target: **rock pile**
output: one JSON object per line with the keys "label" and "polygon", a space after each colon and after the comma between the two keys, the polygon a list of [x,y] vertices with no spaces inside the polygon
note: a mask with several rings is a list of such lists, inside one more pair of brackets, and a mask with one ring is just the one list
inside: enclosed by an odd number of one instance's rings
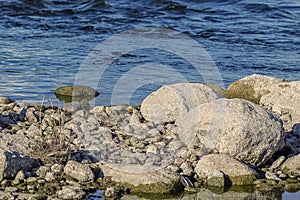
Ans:
{"label": "rock pile", "polygon": [[[100,189],[107,190],[102,195],[119,198],[126,193],[172,193],[182,191],[183,189],[200,191],[204,188],[222,188],[230,186],[254,185],[258,191],[268,191],[274,187],[288,190],[300,188],[299,156],[300,148],[299,113],[298,82],[290,82],[270,77],[255,75],[238,81],[228,88],[226,94],[233,99],[228,99],[206,85],[193,83],[183,83],[163,87],[146,98],[140,107],[123,105],[113,106],[98,106],[91,109],[79,105],[78,110],[66,110],[56,107],[37,105],[30,105],[9,101],[5,98],[0,98],[0,180],[1,198],[11,198],[11,195],[22,197],[29,194],[31,199],[82,199]],[[239,95],[245,89],[246,95]]]}

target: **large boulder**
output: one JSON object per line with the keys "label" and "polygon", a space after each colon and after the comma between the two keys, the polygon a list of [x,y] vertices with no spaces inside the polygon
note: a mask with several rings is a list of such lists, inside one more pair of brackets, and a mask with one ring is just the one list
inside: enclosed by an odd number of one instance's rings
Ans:
{"label": "large boulder", "polygon": [[226,90],[226,97],[229,98],[236,98],[245,99],[253,102],[257,104],[259,103],[261,97],[266,94],[267,94],[274,89],[272,89],[277,83],[287,82],[283,79],[282,79],[261,75],[257,74],[253,74],[253,75],[245,77],[229,85],[227,89]]}
{"label": "large boulder", "polygon": [[277,151],[281,149],[284,145],[285,134],[284,133],[281,120],[260,106],[245,100],[239,99],[218,99],[218,100],[200,105],[189,112],[183,117],[176,121],[177,131],[180,137],[188,146],[197,145],[205,151],[209,153],[216,153],[227,154],[240,161],[256,165],[262,165]]}
{"label": "large boulder", "polygon": [[0,149],[0,181],[4,179],[11,179],[15,178],[16,174],[21,170],[25,171],[29,171],[38,166],[38,161],[35,159],[28,156],[22,155],[21,155],[17,152],[7,151]]}
{"label": "large boulder", "polygon": [[160,89],[154,92],[144,99],[141,105],[141,112],[143,116],[146,120],[151,121],[157,123],[161,123],[174,122],[179,117],[200,104],[212,101],[217,99],[220,97],[211,88],[204,84],[198,83],[179,83],[161,87]]}
{"label": "large boulder", "polygon": [[201,157],[197,164],[195,168],[195,171],[199,177],[208,178],[217,171],[220,171],[224,173],[227,178],[228,178],[230,183],[233,185],[252,185],[256,179],[256,171],[246,165],[234,159],[227,155],[219,154],[211,154]]}
{"label": "large boulder", "polygon": [[105,177],[111,177],[111,180],[125,186],[130,188],[133,193],[141,192],[145,193],[161,193],[159,194],[166,193],[175,192],[178,188],[180,184],[179,176],[172,172],[164,168],[154,171],[147,172],[141,173],[136,173],[133,167],[132,172],[122,171],[116,167],[112,167],[108,165],[104,164],[100,166],[103,173]]}
{"label": "large boulder", "polygon": [[271,110],[272,112],[276,113],[280,116],[283,121],[285,130],[287,131],[291,131],[293,127],[293,125],[300,123],[300,81],[295,81],[291,82],[287,82],[278,84],[275,90],[261,97],[260,104]]}

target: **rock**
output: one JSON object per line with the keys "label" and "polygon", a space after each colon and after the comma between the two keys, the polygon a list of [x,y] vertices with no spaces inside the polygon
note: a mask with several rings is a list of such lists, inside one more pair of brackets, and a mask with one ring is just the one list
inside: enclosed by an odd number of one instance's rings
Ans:
{"label": "rock", "polygon": [[74,199],[78,200],[85,199],[83,198],[87,195],[86,194],[80,187],[76,186],[63,186],[62,189],[57,192],[57,196],[62,199],[68,199],[72,200]]}
{"label": "rock", "polygon": [[77,180],[80,182],[90,182],[94,181],[95,177],[94,173],[93,172],[90,167],[84,164],[70,160],[66,165],[64,169],[64,173]]}
{"label": "rock", "polygon": [[217,171],[213,171],[209,174],[208,175],[207,180],[207,184],[208,186],[219,187],[225,187],[226,182],[224,173],[220,171],[216,170]]}
{"label": "rock", "polygon": [[278,159],[274,161],[270,167],[271,171],[272,170],[279,168],[284,161],[286,160],[285,156],[279,156],[281,157],[277,158]]}
{"label": "rock", "polygon": [[41,178],[44,178],[46,174],[50,171],[50,168],[45,166],[40,166],[38,170],[36,171],[36,175]]}
{"label": "rock", "polygon": [[239,99],[219,99],[209,103],[202,104],[188,113],[177,121],[176,124],[178,127],[177,132],[183,142],[190,146],[192,145],[196,145],[206,152],[227,154],[236,159],[254,165],[261,165],[270,159],[275,152],[281,149],[284,145],[285,134],[284,134],[281,120],[260,106],[245,100]]}
{"label": "rock", "polygon": [[3,128],[10,126],[11,124],[15,124],[16,122],[15,118],[13,117],[11,116],[13,115],[4,115],[0,114],[0,127],[4,127]]}
{"label": "rock", "polygon": [[[229,179],[232,185],[252,185],[256,179],[256,173],[253,169],[242,163],[234,159],[227,155],[219,154],[212,154],[201,157],[197,164],[195,168],[195,171],[199,177],[207,178],[212,175],[215,171],[220,171],[224,173]],[[218,180],[221,180],[219,176]]]}
{"label": "rock", "polygon": [[58,174],[60,174],[63,170],[64,169],[63,165],[59,164],[55,163],[57,164],[52,165],[51,168],[51,172],[52,172],[57,175]]}
{"label": "rock", "polygon": [[281,168],[283,172],[284,173],[290,176],[290,177],[297,176],[295,177],[300,177],[300,154],[297,155],[289,158],[281,165]]}
{"label": "rock", "polygon": [[8,104],[13,102],[15,101],[11,99],[6,97],[0,97],[0,104]]}
{"label": "rock", "polygon": [[300,106],[299,108],[300,102],[300,81],[295,81],[291,82],[286,82],[278,84],[276,88],[269,93],[261,97],[260,104],[269,109],[273,112],[281,116],[281,118],[283,121],[285,130],[287,131],[291,131],[294,124],[300,123]]}
{"label": "rock", "polygon": [[265,175],[266,179],[273,180],[281,181],[281,180],[275,173],[268,171],[265,173]]}
{"label": "rock", "polygon": [[178,84],[168,85],[162,87],[158,90],[154,92],[144,99],[141,106],[141,112],[143,116],[146,120],[154,122],[158,124],[160,123],[173,122],[180,116],[184,114],[193,108],[200,104],[212,101],[219,98],[217,94],[211,89],[207,86],[203,84],[197,83],[180,83]]}
{"label": "rock", "polygon": [[[179,200],[247,200],[253,199],[258,200],[265,200],[269,199],[276,200],[282,200],[282,195],[280,190],[275,190],[270,192],[250,191],[245,188],[246,189],[240,188],[238,188],[240,189],[235,191],[232,187],[229,191],[223,192],[218,193],[208,189],[201,188],[197,193],[187,193],[181,196]],[[132,198],[124,198],[124,200],[128,200]],[[141,200],[143,199],[138,199]]]}
{"label": "rock", "polygon": [[300,123],[296,124],[294,124],[294,126],[292,128],[292,132],[294,136],[300,137]]}
{"label": "rock", "polygon": [[99,92],[98,92],[92,88],[91,88],[87,86],[64,86],[56,89],[54,92],[56,96],[59,100],[63,100],[66,102],[79,101],[79,102],[85,99],[86,100],[91,100],[99,95]]}
{"label": "rock", "polygon": [[136,170],[131,166],[131,172],[119,171],[117,167],[113,168],[110,166],[104,164],[100,166],[100,167],[105,177],[111,177],[111,180],[121,184],[128,188],[130,188],[132,193],[139,192],[143,192],[147,191],[147,193],[158,193],[160,194],[165,193],[169,193],[172,191],[177,190],[177,188],[180,184],[179,176],[173,173],[168,170],[163,168],[156,171],[147,172],[143,173],[135,173]]}
{"label": "rock", "polygon": [[55,180],[56,179],[53,173],[51,172],[47,172],[44,178],[47,182],[51,182]]}
{"label": "rock", "polygon": [[257,104],[259,103],[262,96],[269,93],[272,90],[273,86],[279,83],[286,82],[284,79],[282,79],[261,75],[257,74],[253,74],[253,75],[245,77],[229,85],[226,91],[226,97],[229,98],[236,98],[245,99]]}
{"label": "rock", "polygon": [[21,155],[17,152],[5,151],[4,150],[0,149],[0,181],[4,179],[11,179],[15,178],[16,174],[21,170],[26,171],[31,171],[35,166],[36,168],[38,163],[36,159],[31,158],[28,156]]}

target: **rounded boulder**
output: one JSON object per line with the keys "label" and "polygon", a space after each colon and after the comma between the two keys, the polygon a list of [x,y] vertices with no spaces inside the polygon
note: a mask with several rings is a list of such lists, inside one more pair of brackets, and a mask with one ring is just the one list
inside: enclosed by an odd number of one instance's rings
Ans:
{"label": "rounded boulder", "polygon": [[177,84],[168,85],[162,87],[145,98],[141,105],[141,112],[143,116],[147,121],[151,121],[157,123],[164,123],[173,122],[177,119],[182,115],[186,113],[193,108],[203,103],[209,102],[217,99],[220,97],[211,88],[204,84],[198,83],[179,83]]}
{"label": "rounded boulder", "polygon": [[256,165],[261,165],[271,158],[273,154],[284,146],[284,142],[285,136],[281,120],[260,106],[245,100],[237,99],[221,99],[207,103],[202,104],[189,112],[180,119],[175,122],[178,127],[177,131],[181,139],[189,146],[194,145],[198,146],[208,153],[217,153],[226,154],[240,161]]}

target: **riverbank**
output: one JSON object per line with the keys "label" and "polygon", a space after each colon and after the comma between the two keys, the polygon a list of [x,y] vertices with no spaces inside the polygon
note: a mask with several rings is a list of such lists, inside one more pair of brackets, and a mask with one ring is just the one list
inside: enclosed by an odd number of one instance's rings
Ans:
{"label": "riverbank", "polygon": [[228,190],[235,192],[247,188],[260,194],[275,191],[296,191],[300,189],[299,155],[300,149],[300,133],[299,129],[300,119],[298,90],[300,83],[296,81],[290,81],[257,75],[252,75],[234,83],[225,90],[200,83],[183,83],[165,86],[148,96],[140,106],[119,105],[115,106],[99,106],[92,108],[75,103],[68,103],[64,109],[53,106],[31,105],[11,101],[6,98],[0,98],[0,156],[1,162],[0,171],[1,189],[7,197],[29,195],[31,199],[83,199],[100,189],[104,191],[105,197],[118,199],[127,194],[143,194],[149,197],[159,195],[173,195],[186,191],[196,193],[206,188],[215,193],[222,193]]}

